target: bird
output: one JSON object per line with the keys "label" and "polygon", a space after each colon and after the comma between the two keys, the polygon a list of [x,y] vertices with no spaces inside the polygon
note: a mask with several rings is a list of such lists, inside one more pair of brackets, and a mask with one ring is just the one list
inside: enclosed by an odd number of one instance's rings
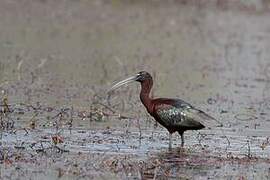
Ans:
{"label": "bird", "polygon": [[181,147],[184,148],[184,132],[188,130],[199,130],[208,127],[219,126],[223,126],[222,123],[217,120],[203,111],[196,108],[190,104],[181,99],[163,98],[154,98],[150,97],[150,93],[153,86],[153,78],[147,71],[141,71],[136,74],[130,77],[116,83],[109,89],[108,93],[113,91],[122,86],[131,82],[138,82],[141,84],[140,99],[142,103],[145,107],[147,111],[157,122],[168,130],[169,134],[169,150],[173,149],[172,148],[172,133],[178,132],[181,137]]}

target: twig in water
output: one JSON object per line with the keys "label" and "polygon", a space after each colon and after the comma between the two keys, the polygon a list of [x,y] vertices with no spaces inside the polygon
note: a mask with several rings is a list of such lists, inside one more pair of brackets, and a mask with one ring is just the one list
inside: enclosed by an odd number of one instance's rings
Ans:
{"label": "twig in water", "polygon": [[261,147],[262,151],[263,150],[270,144],[269,137],[268,138],[267,136],[266,141],[263,142],[260,147]]}
{"label": "twig in water", "polygon": [[153,180],[156,180],[158,171],[159,168],[157,167],[155,167]]}
{"label": "twig in water", "polygon": [[69,150],[63,149],[59,147],[56,145],[53,147],[55,148],[59,151],[57,152],[60,153],[69,152]]}
{"label": "twig in water", "polygon": [[139,131],[139,145],[141,146],[142,133],[140,123],[140,119],[139,118],[135,118],[137,119],[137,124]]}
{"label": "twig in water", "polygon": [[21,79],[21,68],[24,61],[23,60],[21,56],[17,55],[16,56],[16,60],[19,61],[17,66],[18,76],[18,81],[22,80]]}
{"label": "twig in water", "polygon": [[202,143],[201,143],[203,139],[208,135],[204,134],[201,134],[199,131],[196,137],[196,138],[198,141],[201,147],[202,147]]}
{"label": "twig in water", "polygon": [[107,109],[111,111],[112,113],[116,113],[117,112],[110,107],[100,102],[97,103],[103,106]]}
{"label": "twig in water", "polygon": [[70,135],[72,130],[73,124],[73,117],[74,109],[72,105],[70,113],[70,119],[68,123],[69,127]]}
{"label": "twig in water", "polygon": [[36,127],[36,119],[33,119],[37,117],[38,113],[37,111],[32,117],[30,120],[30,126],[29,124],[30,128],[31,129],[35,129]]}
{"label": "twig in water", "polygon": [[247,146],[247,152],[246,157],[250,158],[248,159],[252,158],[251,151],[250,142],[248,139],[246,144],[245,144],[241,147],[239,148],[241,149],[246,146]]}
{"label": "twig in water", "polygon": [[251,152],[250,144],[249,140],[247,140],[248,150],[248,152],[247,157],[250,158],[252,157]]}

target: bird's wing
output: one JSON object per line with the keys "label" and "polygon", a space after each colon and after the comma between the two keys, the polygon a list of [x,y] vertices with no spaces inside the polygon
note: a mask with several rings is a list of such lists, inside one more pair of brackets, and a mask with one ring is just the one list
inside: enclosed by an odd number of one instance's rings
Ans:
{"label": "bird's wing", "polygon": [[189,104],[182,100],[178,99],[165,99],[163,100],[159,100],[160,103],[156,104],[155,109],[157,114],[164,123],[168,125],[178,126],[193,127],[197,127],[202,125],[206,127],[209,127],[222,126],[222,123],[221,123],[214,118],[202,111],[195,108]]}

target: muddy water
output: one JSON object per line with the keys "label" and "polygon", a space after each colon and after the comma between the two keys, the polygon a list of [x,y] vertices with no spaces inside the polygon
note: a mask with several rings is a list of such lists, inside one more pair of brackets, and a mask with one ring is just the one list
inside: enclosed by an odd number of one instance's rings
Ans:
{"label": "muddy water", "polygon": [[[270,24],[266,1],[251,2],[207,3],[168,2],[118,1],[32,1],[0,1],[0,77],[1,89],[8,98],[10,107],[15,111],[8,116],[15,122],[13,130],[3,133],[2,139],[3,147],[8,149],[8,156],[12,163],[8,161],[1,165],[1,177],[46,178],[46,174],[55,179],[59,177],[72,179],[78,177],[85,178],[94,177],[99,179],[111,177],[118,178],[160,178],[164,177],[190,179],[238,179],[269,179],[269,160],[270,152],[269,137],[270,121],[269,117],[270,79],[269,40]],[[180,141],[178,134],[174,136],[174,152],[167,153],[168,139],[166,131],[161,127],[156,127],[145,111],[138,99],[139,86],[134,84],[119,90],[108,99],[105,92],[112,82],[143,69],[154,74],[154,95],[164,97],[179,97],[203,109],[224,123],[225,128],[186,133],[186,150],[182,153],[178,148]],[[59,147],[70,152],[59,153],[51,141],[51,137],[57,133],[65,140]],[[29,125],[34,118],[37,130],[30,130]],[[69,123],[72,117],[73,122],[69,131]],[[57,117],[63,110],[63,118]],[[119,114],[129,119],[118,118]],[[95,112],[92,117],[89,112]]]}

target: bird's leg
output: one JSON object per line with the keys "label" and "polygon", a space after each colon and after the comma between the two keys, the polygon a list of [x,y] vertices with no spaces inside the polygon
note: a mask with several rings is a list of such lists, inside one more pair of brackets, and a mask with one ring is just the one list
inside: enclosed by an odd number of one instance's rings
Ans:
{"label": "bird's leg", "polygon": [[181,137],[181,146],[183,149],[184,145],[184,132],[179,132],[179,133]]}
{"label": "bird's leg", "polygon": [[173,150],[172,149],[172,135],[169,131],[169,151]]}

